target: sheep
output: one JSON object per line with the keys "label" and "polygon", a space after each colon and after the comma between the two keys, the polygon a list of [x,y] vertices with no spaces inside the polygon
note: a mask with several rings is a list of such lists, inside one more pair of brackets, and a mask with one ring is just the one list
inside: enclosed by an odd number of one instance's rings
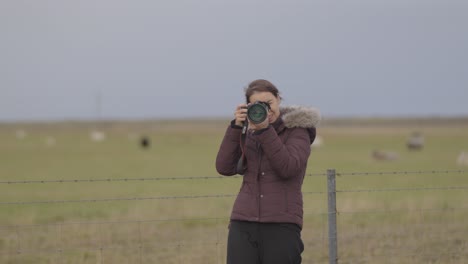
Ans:
{"label": "sheep", "polygon": [[411,136],[408,138],[407,142],[407,146],[409,150],[420,150],[423,148],[424,144],[424,139],[423,135],[419,132],[413,132]]}
{"label": "sheep", "polygon": [[24,139],[27,135],[27,132],[26,131],[21,129],[22,130],[17,130],[15,134],[17,139],[20,140]]}
{"label": "sheep", "polygon": [[150,146],[150,141],[149,137],[145,136],[143,136],[140,140],[140,146],[144,149],[149,148]]}
{"label": "sheep", "polygon": [[90,137],[92,141],[98,142],[102,141],[106,139],[106,134],[104,132],[95,130],[90,133]]}
{"label": "sheep", "polygon": [[377,150],[374,150],[372,153],[372,158],[376,160],[383,161],[392,161],[398,159],[398,154],[394,152]]}
{"label": "sheep", "polygon": [[464,166],[468,166],[468,152],[462,151],[459,155],[457,159],[457,165]]}

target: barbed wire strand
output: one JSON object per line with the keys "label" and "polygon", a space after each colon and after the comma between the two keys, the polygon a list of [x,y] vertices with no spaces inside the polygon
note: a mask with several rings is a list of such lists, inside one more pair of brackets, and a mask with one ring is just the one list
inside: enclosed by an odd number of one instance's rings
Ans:
{"label": "barbed wire strand", "polygon": [[[105,202],[128,201],[156,200],[165,200],[188,199],[218,198],[236,197],[238,194],[217,194],[215,195],[196,195],[174,196],[145,197],[116,198],[92,199],[66,200],[47,200],[43,201],[5,202],[0,202],[0,205],[21,205],[44,204],[53,204],[76,203],[90,203]],[[374,192],[391,192],[414,191],[442,190],[463,190],[468,189],[468,186],[448,186],[444,187],[426,187],[404,188],[378,189],[371,189],[349,190],[337,190],[336,193],[351,193]],[[303,192],[303,194],[323,194],[328,193],[321,191],[313,191],[309,192]]]}
{"label": "barbed wire strand", "polygon": [[[88,183],[111,182],[122,182],[145,181],[165,181],[188,180],[207,180],[216,179],[220,180],[225,179],[238,179],[243,177],[235,174],[235,176],[199,176],[177,177],[160,177],[138,178],[114,178],[92,179],[54,179],[32,180],[6,180],[0,181],[0,184],[35,184],[58,183]],[[307,174],[304,176],[326,176],[326,173],[313,173],[311,174]]]}
{"label": "barbed wire strand", "polygon": [[346,190],[336,190],[337,193],[355,193],[370,192],[368,193],[377,192],[393,192],[414,191],[419,191],[440,190],[464,190],[468,189],[468,186],[447,186],[443,187],[421,187],[401,188],[395,188],[375,189],[366,189]]}
{"label": "barbed wire strand", "polygon": [[37,224],[15,225],[8,225],[0,226],[0,228],[4,228],[33,227],[60,226],[73,225],[100,225],[123,224],[149,223],[156,222],[174,222],[195,221],[199,221],[220,220],[224,219],[225,221],[230,219],[227,217],[221,217],[217,218],[213,217],[211,218],[188,218],[158,219],[136,220],[121,220],[101,221],[97,221],[75,222],[51,223],[43,224]]}
{"label": "barbed wire strand", "polygon": [[[340,240],[352,240],[359,239],[376,238],[380,238],[384,239],[389,236],[394,237],[402,238],[407,237],[416,237],[419,239],[423,238],[426,239],[430,239],[437,238],[439,243],[440,242],[449,242],[453,241],[453,237],[452,239],[439,239],[441,238],[440,234],[436,236],[433,232],[429,235],[424,234],[422,237],[420,233],[414,234],[409,234],[407,229],[399,232],[395,232],[394,230],[390,233],[386,232],[382,233],[374,232],[370,235],[356,234],[349,235],[343,234],[339,236]],[[464,232],[458,232],[457,235],[464,237],[468,234],[468,233]],[[403,249],[408,248],[405,246],[403,247],[393,247],[393,249]],[[340,242],[344,243],[347,241],[342,241]],[[418,226],[416,223],[414,226]],[[415,230],[410,230],[413,231]],[[367,241],[369,240],[364,240]]]}
{"label": "barbed wire strand", "polygon": [[468,171],[466,170],[421,170],[417,171],[397,171],[377,172],[346,172],[342,173],[338,172],[335,174],[338,176],[350,176],[381,175],[396,175],[401,174],[405,175],[414,174],[445,174],[460,173],[458,174],[468,173]]}
{"label": "barbed wire strand", "polygon": [[457,211],[461,211],[468,210],[468,207],[448,208],[443,207],[445,208],[432,208],[410,209],[398,209],[376,210],[354,211],[345,211],[337,210],[337,215],[344,214],[383,214],[390,213],[388,214],[403,213],[414,213],[435,212],[440,212]]}
{"label": "barbed wire strand", "polygon": [[[89,203],[106,202],[129,201],[155,200],[166,200],[189,199],[217,198],[227,198],[236,197],[238,194],[218,194],[214,195],[196,195],[174,196],[170,196],[148,197],[141,197],[119,198],[90,199],[68,200],[54,200],[36,201],[14,202],[0,202],[0,205],[21,205],[44,204],[53,204],[76,203]],[[313,191],[315,192],[305,192],[302,194],[325,194],[326,192]]]}
{"label": "barbed wire strand", "polygon": [[[138,178],[114,178],[92,179],[53,179],[31,180],[6,180],[0,181],[0,184],[35,184],[58,183],[84,183],[115,182],[123,182],[146,181],[165,181],[188,180],[203,180],[220,179],[218,180],[227,179],[238,179],[243,177],[241,176],[237,175],[228,177],[224,176],[199,176],[177,177],[160,177]],[[352,172],[336,173],[337,176],[379,175],[398,175],[421,174],[443,174],[460,173],[458,174],[468,173],[468,171],[464,170],[431,170],[425,171],[419,170],[421,171],[398,171],[376,172]],[[304,176],[327,176],[327,173],[309,173]]]}
{"label": "barbed wire strand", "polygon": [[35,184],[56,183],[87,183],[110,182],[121,182],[144,181],[161,181],[184,180],[197,180],[220,179],[237,179],[242,177],[240,176],[231,176],[227,177],[217,176],[193,176],[189,177],[164,177],[142,178],[114,178],[92,179],[54,179],[46,180],[48,179],[40,180],[16,180],[0,181],[0,184]]}
{"label": "barbed wire strand", "polygon": [[128,201],[132,201],[155,200],[165,200],[188,199],[192,199],[215,198],[219,198],[234,197],[237,195],[231,194],[219,194],[217,195],[210,195],[174,196],[145,197],[116,198],[92,199],[67,200],[53,200],[37,201],[15,202],[0,202],[0,205],[21,205],[44,204],[55,204],[76,203],[90,203],[105,202]]}

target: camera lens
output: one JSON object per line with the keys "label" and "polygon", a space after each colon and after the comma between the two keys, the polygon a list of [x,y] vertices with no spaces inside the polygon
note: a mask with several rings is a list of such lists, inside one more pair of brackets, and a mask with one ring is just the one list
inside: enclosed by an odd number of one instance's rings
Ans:
{"label": "camera lens", "polygon": [[267,107],[262,104],[258,103],[253,103],[255,104],[250,105],[248,109],[247,114],[248,118],[251,122],[256,124],[261,123],[267,118],[268,111]]}

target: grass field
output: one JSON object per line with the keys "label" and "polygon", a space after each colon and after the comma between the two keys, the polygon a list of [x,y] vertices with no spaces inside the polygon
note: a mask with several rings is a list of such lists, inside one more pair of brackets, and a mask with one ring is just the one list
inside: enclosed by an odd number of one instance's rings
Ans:
{"label": "grass field", "polygon": [[[216,154],[228,121],[210,120],[84,123],[67,122],[44,124],[0,124],[0,234],[0,263],[224,263],[228,217],[236,194],[240,186],[241,178],[201,179],[205,176],[217,176],[214,166]],[[365,190],[361,192],[342,192],[337,195],[339,253],[340,263],[463,263],[468,256],[468,189],[441,189],[455,186],[468,187],[468,173],[438,173],[338,176],[337,190]],[[325,140],[321,147],[312,150],[307,174],[321,174],[332,168],[340,172],[363,172],[468,170],[456,164],[457,157],[462,150],[468,151],[468,119],[363,120],[324,120],[317,133]],[[306,249],[303,255],[304,263],[328,263],[327,234],[327,198],[326,191],[326,177],[316,175],[306,177],[303,187],[305,222],[302,234]],[[129,181],[18,183],[8,185],[8,181],[160,178],[201,177],[196,179]],[[405,144],[408,137],[415,130],[424,134],[425,144],[423,151],[407,151]],[[395,152],[399,157],[393,161],[375,161],[370,155],[375,149]],[[101,142],[91,142],[89,134],[94,128],[106,132],[108,138]],[[136,135],[148,135],[151,140],[151,149],[140,149]],[[19,129],[26,132],[25,138],[19,139],[14,135]],[[55,139],[55,145],[47,145],[45,140],[51,136]],[[63,201],[59,203],[31,203],[44,201]],[[70,202],[93,199],[106,201]],[[179,199],[170,197],[189,196],[193,198]],[[381,189],[400,189],[383,193]],[[442,188],[422,190],[431,187]],[[132,198],[153,198],[139,200]]]}

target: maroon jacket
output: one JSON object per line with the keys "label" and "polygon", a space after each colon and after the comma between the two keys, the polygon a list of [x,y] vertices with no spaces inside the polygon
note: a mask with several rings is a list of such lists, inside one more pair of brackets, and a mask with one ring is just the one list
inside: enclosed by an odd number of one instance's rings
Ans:
{"label": "maroon jacket", "polygon": [[[281,107],[280,112],[280,118],[264,130],[247,134],[244,150],[247,161],[247,166],[240,191],[234,204],[230,220],[238,220],[267,223],[293,223],[299,225],[302,229],[303,219],[303,203],[301,189],[310,153],[310,147],[316,136],[316,126],[320,118],[318,112],[312,108],[298,107]],[[216,159],[216,168],[219,173],[226,176],[235,175],[237,163],[241,155],[240,141],[241,127],[232,124],[227,129]]]}

